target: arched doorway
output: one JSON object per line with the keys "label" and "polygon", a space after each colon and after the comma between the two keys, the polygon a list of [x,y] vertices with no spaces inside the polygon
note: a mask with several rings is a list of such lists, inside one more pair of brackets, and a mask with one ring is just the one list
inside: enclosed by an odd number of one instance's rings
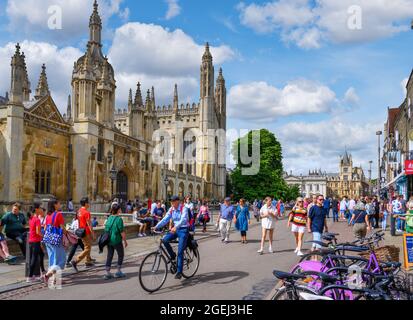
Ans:
{"label": "arched doorway", "polygon": [[117,196],[118,198],[124,200],[126,203],[128,200],[128,178],[126,174],[122,171],[120,171],[117,176],[117,182],[116,180],[117,185],[117,189],[116,187],[117,192]]}
{"label": "arched doorway", "polygon": [[169,199],[173,196],[174,190],[174,183],[170,180],[167,187],[167,199]]}
{"label": "arched doorway", "polygon": [[201,189],[200,185],[197,185],[196,190],[196,198],[199,199],[201,198]]}
{"label": "arched doorway", "polygon": [[178,190],[178,195],[181,199],[184,195],[185,189],[184,183],[182,181],[179,185]]}
{"label": "arched doorway", "polygon": [[193,197],[194,197],[194,192],[192,183],[190,183],[188,187],[188,194],[192,195],[190,196]]}

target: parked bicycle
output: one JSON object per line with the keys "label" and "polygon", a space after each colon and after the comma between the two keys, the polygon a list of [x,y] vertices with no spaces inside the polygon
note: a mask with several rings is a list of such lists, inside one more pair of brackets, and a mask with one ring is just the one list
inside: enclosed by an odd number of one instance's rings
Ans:
{"label": "parked bicycle", "polygon": [[[167,278],[168,272],[174,275],[177,271],[177,261],[172,259],[169,255],[162,241],[162,236],[159,242],[159,246],[157,250],[148,254],[142,261],[139,271],[139,280],[140,284],[145,291],[152,293],[161,289]],[[190,234],[187,246],[184,252],[183,263],[183,270],[182,274],[184,278],[188,279],[193,277],[196,273],[200,264],[200,256],[194,236],[191,232]],[[154,231],[154,236],[159,235],[164,235],[166,232],[158,232]],[[171,244],[177,244],[177,241],[172,241]]]}

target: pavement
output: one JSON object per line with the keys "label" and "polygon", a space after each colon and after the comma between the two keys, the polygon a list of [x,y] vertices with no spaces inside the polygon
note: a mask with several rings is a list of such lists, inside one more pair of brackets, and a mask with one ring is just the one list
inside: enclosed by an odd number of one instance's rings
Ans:
{"label": "pavement", "polygon": [[[149,299],[166,300],[216,300],[261,300],[266,299],[270,296],[277,284],[277,280],[272,275],[273,269],[288,271],[300,260],[293,252],[295,247],[294,238],[286,226],[286,220],[279,220],[276,225],[273,248],[276,252],[272,254],[266,253],[260,256],[258,252],[261,231],[260,224],[254,220],[251,224],[248,234],[249,244],[240,244],[238,232],[233,231],[231,235],[231,243],[223,244],[213,226],[209,226],[207,234],[197,233],[196,238],[200,240],[199,250],[201,258],[200,267],[196,276],[188,280],[175,280],[170,273],[162,289],[154,294],[148,294],[139,286],[138,275],[139,266],[143,256],[158,246],[158,240],[151,238],[129,239],[129,246],[126,250],[126,259],[123,270],[127,279],[103,281],[105,255],[98,255],[95,248],[92,255],[98,259],[98,265],[91,269],[85,269],[77,274],[69,273],[65,274],[62,290],[51,290],[43,284],[37,284],[13,290],[8,290],[0,295],[0,299],[25,299],[30,300],[47,299],[70,300],[76,298],[87,300],[104,300],[108,299],[121,300],[145,300]],[[329,218],[329,231],[340,233],[339,241],[348,241],[353,239],[352,232],[345,222],[334,223]],[[392,237],[386,235],[385,244],[392,244],[401,245],[403,237]],[[310,240],[312,235],[306,234],[304,240]],[[310,244],[305,244],[305,252],[310,248]]]}

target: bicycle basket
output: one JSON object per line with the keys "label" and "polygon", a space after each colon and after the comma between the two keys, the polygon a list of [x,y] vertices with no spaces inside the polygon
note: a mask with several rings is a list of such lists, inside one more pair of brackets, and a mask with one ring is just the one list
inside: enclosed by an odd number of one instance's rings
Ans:
{"label": "bicycle basket", "polygon": [[[384,246],[374,249],[375,255],[376,253],[377,259],[381,262],[399,262],[400,248],[397,247],[393,245],[386,245],[388,246]],[[363,252],[359,254],[361,257],[369,259],[368,258],[370,257],[370,253],[368,250],[367,252]]]}

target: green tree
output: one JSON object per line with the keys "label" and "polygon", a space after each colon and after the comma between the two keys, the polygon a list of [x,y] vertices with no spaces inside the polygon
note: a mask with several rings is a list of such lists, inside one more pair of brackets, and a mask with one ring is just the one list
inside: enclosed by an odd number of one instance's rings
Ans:
{"label": "green tree", "polygon": [[[248,200],[261,199],[268,195],[278,199],[289,200],[291,196],[296,194],[296,190],[288,187],[283,178],[282,149],[280,144],[273,133],[265,129],[260,129],[259,134],[260,147],[259,155],[252,155],[253,133],[251,130],[248,134],[235,141],[232,147],[232,155],[237,164],[231,175],[231,179],[234,197],[238,199],[242,197]],[[257,174],[253,175],[247,175],[243,174],[243,169],[251,167],[251,164],[243,164],[240,157],[241,146],[248,145],[249,155],[255,157],[259,156],[259,170]]]}

